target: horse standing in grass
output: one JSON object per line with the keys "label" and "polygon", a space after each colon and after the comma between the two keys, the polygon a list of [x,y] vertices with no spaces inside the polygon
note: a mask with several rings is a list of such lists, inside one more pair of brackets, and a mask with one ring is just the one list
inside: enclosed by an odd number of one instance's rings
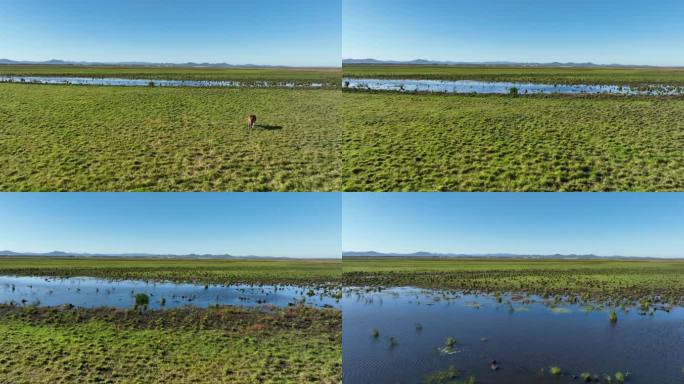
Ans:
{"label": "horse standing in grass", "polygon": [[257,119],[256,115],[250,114],[247,118],[247,124],[249,129],[253,128],[257,120]]}

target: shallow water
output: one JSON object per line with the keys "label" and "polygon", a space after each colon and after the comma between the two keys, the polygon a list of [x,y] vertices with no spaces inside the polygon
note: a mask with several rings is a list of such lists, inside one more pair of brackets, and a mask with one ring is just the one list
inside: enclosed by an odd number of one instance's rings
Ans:
{"label": "shallow water", "polygon": [[639,89],[627,86],[609,85],[572,85],[502,82],[494,82],[467,80],[459,80],[455,81],[443,80],[388,79],[378,79],[344,78],[343,82],[344,88],[350,89],[410,92],[457,93],[496,94],[509,94],[512,88],[517,88],[519,94],[605,94],[628,95],[684,95],[684,87],[662,86],[652,87],[648,89]]}
{"label": "shallow water", "polygon": [[[79,307],[102,307],[132,308],[135,302],[134,294],[145,293],[151,298],[149,308],[155,309],[180,307],[189,305],[202,308],[217,304],[224,305],[253,306],[267,304],[283,307],[300,302],[317,307],[339,307],[338,301],[320,289],[285,285],[228,285],[208,285],[206,289],[204,285],[134,281],[130,280],[112,281],[88,277],[61,278],[24,276],[0,276],[0,303],[22,305],[56,306],[70,304]],[[165,298],[165,306],[160,304],[161,298]]]}
{"label": "shallow water", "polygon": [[299,84],[291,82],[275,82],[263,81],[251,82],[229,81],[184,80],[164,80],[142,79],[110,78],[66,77],[37,76],[0,76],[0,82],[43,84],[97,85],[142,87],[144,86],[167,87],[235,87],[258,88],[319,88],[323,87],[323,83],[317,83]]}
{"label": "shallow water", "polygon": [[[343,377],[345,383],[422,383],[426,375],[453,366],[463,373],[462,379],[473,374],[479,383],[577,383],[582,372],[613,375],[618,371],[631,373],[628,383],[678,383],[684,381],[684,309],[676,308],[668,312],[658,310],[652,315],[641,315],[635,308],[628,311],[618,310],[618,321],[613,325],[609,320],[609,308],[600,308],[589,311],[578,305],[551,307],[539,301],[525,304],[504,296],[501,304],[492,296],[463,295],[412,288],[396,288],[368,294],[357,289],[347,289],[342,299],[343,317]],[[555,378],[548,373],[548,366],[559,366],[564,374]],[[455,348],[440,351],[449,336],[456,340]],[[499,369],[493,372],[489,364],[496,359]],[[389,337],[395,337],[397,345],[391,346]],[[379,330],[379,337],[372,337],[373,329]],[[543,367],[547,372],[540,374]]]}

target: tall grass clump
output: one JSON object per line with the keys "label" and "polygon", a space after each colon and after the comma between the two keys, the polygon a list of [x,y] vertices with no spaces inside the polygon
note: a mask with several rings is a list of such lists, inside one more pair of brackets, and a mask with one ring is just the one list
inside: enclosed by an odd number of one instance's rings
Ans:
{"label": "tall grass clump", "polygon": [[616,323],[618,320],[617,314],[614,310],[610,312],[609,319],[611,323]]}
{"label": "tall grass clump", "polygon": [[135,309],[141,308],[146,310],[149,304],[149,296],[144,293],[140,293],[135,295]]}

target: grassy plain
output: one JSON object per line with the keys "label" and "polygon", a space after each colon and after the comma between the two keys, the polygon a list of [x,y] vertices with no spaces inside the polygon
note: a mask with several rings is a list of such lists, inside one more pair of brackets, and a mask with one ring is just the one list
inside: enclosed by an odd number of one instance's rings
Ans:
{"label": "grassy plain", "polygon": [[610,259],[572,260],[550,259],[539,260],[525,259],[502,259],[478,258],[456,259],[432,258],[409,258],[343,257],[343,279],[345,286],[414,286],[428,288],[461,290],[471,292],[498,293],[508,292],[544,295],[575,295],[594,300],[616,300],[623,299],[638,300],[660,296],[662,301],[674,304],[684,304],[684,260],[624,260]]}
{"label": "grassy plain", "polygon": [[[260,89],[124,87],[16,84],[0,84],[0,191],[331,191],[340,189],[341,95],[337,90],[287,89]],[[248,113],[258,115],[257,128],[248,131],[245,120]]]}
{"label": "grassy plain", "polygon": [[644,86],[655,84],[663,84],[679,86],[684,86],[684,68],[680,67],[666,68],[645,67],[641,68],[631,67],[611,67],[589,68],[565,67],[526,67],[504,66],[449,66],[427,65],[352,65],[344,64],[343,69],[343,77],[366,78],[432,79],[447,80],[475,80],[486,81],[564,84],[598,84]]}
{"label": "grassy plain", "polygon": [[297,307],[261,310],[224,307],[205,309],[187,308],[139,313],[133,310],[99,309],[65,309],[0,306],[0,349],[4,352],[0,358],[0,382],[7,383],[277,383],[341,383],[341,313],[337,310]]}
{"label": "grassy plain", "polygon": [[684,191],[684,99],[663,97],[579,96],[541,96],[410,94],[353,91],[343,93],[342,189],[348,191]]}
{"label": "grassy plain", "polygon": [[119,258],[92,257],[88,258],[66,257],[0,257],[0,275],[70,277],[85,276],[116,280],[131,279],[153,281],[185,282],[203,284],[235,284],[239,283],[256,284],[298,284],[302,285],[332,283],[339,281],[341,274],[341,260],[321,259],[301,259],[265,260],[243,259],[238,260],[222,259],[183,259]]}
{"label": "grassy plain", "polygon": [[340,88],[341,68],[288,68],[284,67],[248,68],[174,67],[114,66],[39,65],[0,65],[0,76],[55,76],[105,78],[118,78],[164,80],[225,80],[247,82],[259,82],[263,81],[276,82],[293,82],[300,85],[319,83],[331,88]]}

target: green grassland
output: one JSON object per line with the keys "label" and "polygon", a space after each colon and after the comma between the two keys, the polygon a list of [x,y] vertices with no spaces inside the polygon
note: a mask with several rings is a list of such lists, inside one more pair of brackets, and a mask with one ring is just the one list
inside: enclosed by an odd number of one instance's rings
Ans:
{"label": "green grassland", "polygon": [[388,92],[343,92],[342,190],[352,191],[684,191],[684,98],[664,97],[572,96],[542,96],[407,94]]}
{"label": "green grassland", "polygon": [[684,67],[666,68],[607,67],[591,68],[565,67],[527,67],[505,66],[461,66],[417,65],[365,65],[343,64],[343,77],[361,78],[428,79],[451,80],[477,80],[484,81],[563,84],[598,84],[644,86],[656,84],[663,84],[677,86],[684,86]]}
{"label": "green grassland", "polygon": [[[340,90],[284,89],[262,89],[123,87],[15,84],[0,84],[0,191],[330,191],[340,189],[339,161],[341,138]],[[245,120],[249,113],[258,115],[257,128],[248,131]]]}
{"label": "green grassland", "polygon": [[1,305],[0,310],[0,351],[0,383],[268,383],[341,383],[341,314],[339,310],[317,309],[302,307],[255,309],[224,307],[201,309],[186,308],[169,310],[140,312],[134,310],[15,307]]}
{"label": "green grassland", "polygon": [[542,260],[474,258],[462,259],[412,258],[343,257],[343,279],[345,286],[414,286],[427,288],[450,289],[472,292],[495,293],[511,292],[544,295],[577,295],[586,300],[645,300],[660,296],[662,301],[674,304],[684,304],[684,260],[603,259],[575,260],[547,259]]}
{"label": "green grassland", "polygon": [[341,278],[341,259],[267,259],[263,260],[251,259],[179,259],[175,258],[161,259],[125,257],[91,257],[87,258],[67,257],[0,257],[0,275],[42,276],[67,277],[86,276],[117,280],[130,279],[153,281],[187,282],[202,284],[294,284],[301,285],[334,283]]}
{"label": "green grassland", "polygon": [[299,85],[318,83],[331,88],[340,88],[341,68],[291,68],[281,67],[247,68],[174,67],[116,66],[89,66],[67,65],[0,65],[0,76],[64,76],[69,77],[118,78],[164,80],[225,80],[247,82],[293,82]]}

